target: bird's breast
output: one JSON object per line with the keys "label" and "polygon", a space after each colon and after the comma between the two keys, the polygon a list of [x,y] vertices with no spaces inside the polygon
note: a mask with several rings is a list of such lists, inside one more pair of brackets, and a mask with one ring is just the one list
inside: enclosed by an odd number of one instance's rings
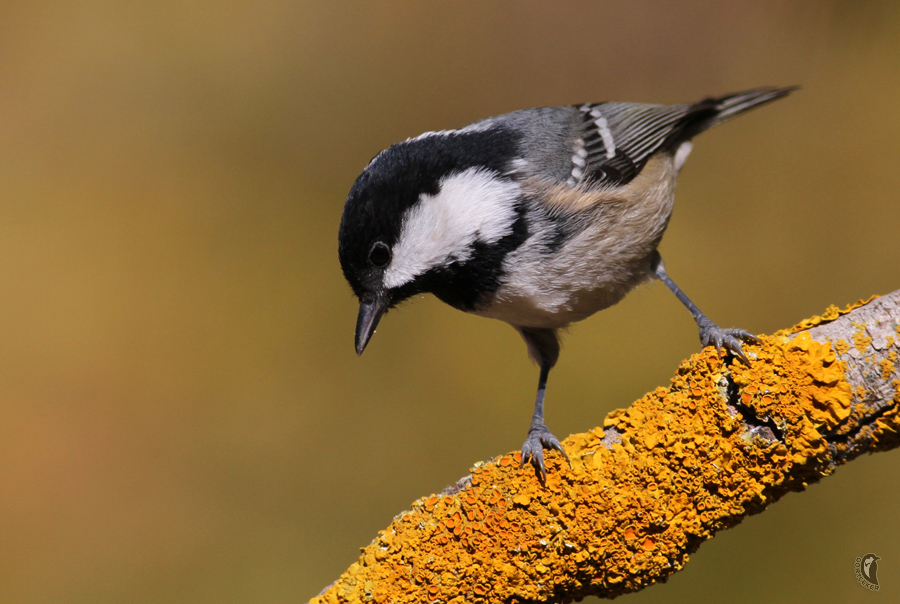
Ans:
{"label": "bird's breast", "polygon": [[[504,258],[501,285],[491,297],[475,311],[479,315],[496,318],[521,327],[563,328],[617,303],[635,286],[652,278],[652,261],[671,214],[676,173],[671,154],[652,158],[637,178],[618,190],[597,193],[594,199],[583,198],[577,202],[578,212],[569,214],[570,218],[533,219],[528,239]],[[569,234],[559,243],[561,229]]]}
{"label": "bird's breast", "polygon": [[651,277],[652,273],[650,269],[652,252],[640,258],[623,259],[595,254],[587,241],[571,242],[552,257],[529,256],[524,250],[520,257],[510,262],[516,267],[507,271],[505,281],[489,300],[475,312],[480,315],[502,320],[516,326],[542,328],[563,328],[617,303],[635,286]]}

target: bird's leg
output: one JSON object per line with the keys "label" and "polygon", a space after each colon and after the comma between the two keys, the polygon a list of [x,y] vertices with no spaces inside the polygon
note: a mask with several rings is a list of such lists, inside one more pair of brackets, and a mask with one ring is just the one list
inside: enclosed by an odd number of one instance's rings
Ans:
{"label": "bird's leg", "polygon": [[571,463],[559,440],[549,431],[544,422],[544,414],[543,410],[546,385],[551,365],[541,365],[538,387],[532,420],[527,437],[522,448],[521,468],[529,460],[539,475],[541,482],[545,482],[547,473],[545,469],[543,448],[559,450],[567,462]]}
{"label": "bird's leg", "polygon": [[723,347],[749,365],[749,361],[743,351],[741,341],[748,342],[760,343],[759,339],[745,330],[734,328],[723,329],[713,322],[703,313],[699,309],[671,279],[665,271],[663,261],[659,258],[655,270],[656,276],[669,288],[691,313],[699,328],[701,343],[705,346],[713,345],[721,357]]}

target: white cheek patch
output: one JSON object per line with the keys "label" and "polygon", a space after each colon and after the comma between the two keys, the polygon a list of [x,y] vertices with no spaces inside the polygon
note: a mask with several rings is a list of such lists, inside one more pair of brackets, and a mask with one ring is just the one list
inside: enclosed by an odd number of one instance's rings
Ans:
{"label": "white cheek patch", "polygon": [[463,262],[471,257],[474,242],[494,243],[511,233],[516,219],[516,198],[519,192],[519,184],[498,178],[494,173],[482,169],[472,168],[463,172],[444,178],[436,195],[423,194],[416,205],[409,209],[404,217],[399,238],[392,250],[393,259],[384,276],[384,286],[394,288],[409,282],[434,267],[445,265],[453,261]]}

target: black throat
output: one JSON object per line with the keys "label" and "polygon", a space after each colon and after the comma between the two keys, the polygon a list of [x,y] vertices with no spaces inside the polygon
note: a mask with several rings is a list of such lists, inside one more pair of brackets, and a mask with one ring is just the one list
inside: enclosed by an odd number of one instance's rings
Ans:
{"label": "black throat", "polygon": [[503,282],[503,264],[507,255],[522,245],[528,238],[530,234],[526,217],[525,205],[521,202],[516,209],[517,214],[510,233],[493,243],[475,242],[471,256],[465,261],[430,271],[423,277],[430,286],[429,290],[442,301],[457,309],[469,312],[475,311],[488,302]]}

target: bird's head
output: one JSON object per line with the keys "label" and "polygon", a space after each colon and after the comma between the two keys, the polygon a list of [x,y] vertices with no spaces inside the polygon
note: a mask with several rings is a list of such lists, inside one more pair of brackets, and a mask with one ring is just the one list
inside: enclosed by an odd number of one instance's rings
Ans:
{"label": "bird's head", "polygon": [[472,310],[485,293],[497,289],[501,262],[513,239],[518,246],[524,236],[525,227],[518,198],[520,185],[505,175],[514,143],[505,133],[480,130],[472,133],[457,131],[429,134],[394,145],[376,156],[356,180],[346,201],[339,232],[339,255],[343,273],[360,302],[355,334],[356,353],[361,355],[385,311],[418,293],[432,293],[457,308]]}

